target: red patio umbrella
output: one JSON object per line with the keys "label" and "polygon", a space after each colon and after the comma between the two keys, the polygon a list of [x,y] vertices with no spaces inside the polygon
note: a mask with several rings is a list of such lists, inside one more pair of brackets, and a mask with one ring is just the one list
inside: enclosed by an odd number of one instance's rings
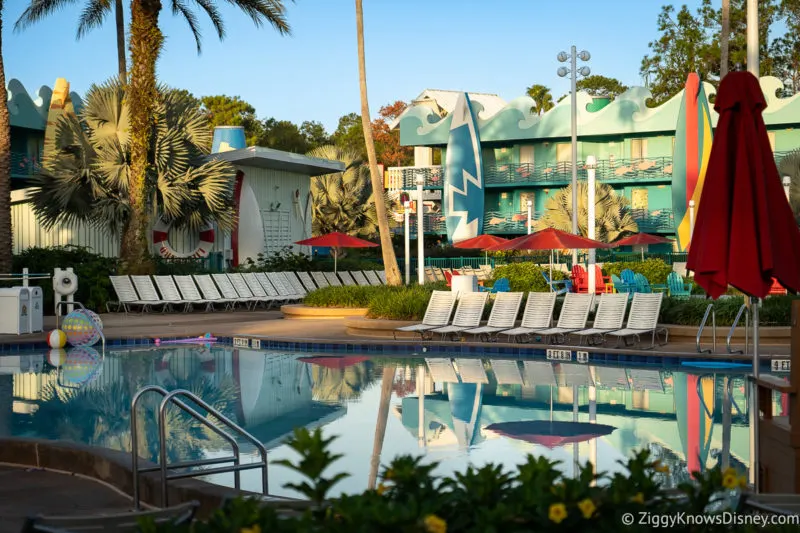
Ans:
{"label": "red patio umbrella", "polygon": [[[616,247],[625,246],[646,245],[671,243],[671,240],[660,236],[643,233],[638,233],[619,240],[612,245]],[[641,251],[642,255],[642,260],[644,260],[644,251],[643,247]]]}
{"label": "red patio umbrella", "polygon": [[[454,248],[467,249],[480,249],[485,250],[493,246],[508,242],[508,239],[491,235],[479,235],[479,236],[461,241],[454,244]],[[485,258],[488,264],[488,251]]]}
{"label": "red patio umbrella", "polygon": [[563,249],[585,249],[608,248],[612,246],[611,245],[552,228],[546,228],[546,229],[530,234],[522,236],[494,246],[487,248],[490,251],[513,250],[551,250],[550,273],[550,278],[552,281],[552,251]]}
{"label": "red patio umbrella", "polygon": [[583,442],[612,433],[616,428],[610,425],[581,422],[549,421],[537,421],[525,421],[503,422],[489,425],[485,429],[506,437],[552,448],[567,444]]}
{"label": "red patio umbrella", "polygon": [[332,369],[343,369],[360,363],[368,360],[370,358],[361,356],[337,357],[325,356],[327,357],[310,357],[298,358],[298,360],[304,363],[317,365]]}
{"label": "red patio umbrella", "polygon": [[[772,278],[777,278],[784,287],[796,292],[800,287],[800,232],[784,192],[762,115],[766,102],[756,77],[748,72],[732,72],[723,79],[714,102],[719,118],[711,149],[707,173],[687,261],[687,269],[694,272],[694,279],[714,300],[725,293],[729,284],[755,299],[766,297],[772,285]],[[753,375],[759,377],[758,301],[753,307]],[[751,467],[758,473],[758,414],[754,418],[755,447]]]}
{"label": "red patio umbrella", "polygon": [[[299,241],[295,242],[297,245],[338,248],[354,248],[377,247],[378,244],[338,232],[334,232],[328,234]],[[334,252],[335,267],[334,269],[335,273],[337,269],[338,253]]]}

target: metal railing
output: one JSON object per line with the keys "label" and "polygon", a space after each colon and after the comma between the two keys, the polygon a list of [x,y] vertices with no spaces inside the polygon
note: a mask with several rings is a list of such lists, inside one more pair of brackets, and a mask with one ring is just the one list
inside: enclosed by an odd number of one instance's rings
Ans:
{"label": "metal railing", "polygon": [[[545,185],[557,185],[570,183],[572,178],[572,165],[570,161],[548,161],[541,163],[499,163],[485,166],[485,181],[487,185],[513,185],[522,184]],[[596,161],[596,179],[605,182],[642,182],[646,181],[657,182],[664,182],[672,180],[672,156],[634,159],[610,159]],[[578,161],[578,179],[587,179],[587,169],[585,161]]]}
{"label": "metal railing", "polygon": [[[133,478],[133,497],[135,510],[140,510],[140,473],[159,471],[161,475],[161,507],[168,507],[168,480],[181,479],[220,473],[234,473],[234,488],[240,489],[240,471],[258,468],[262,469],[262,494],[268,495],[267,451],[263,444],[245,430],[191,392],[180,388],[169,392],[164,388],[152,385],[139,390],[134,396],[131,403],[131,447]],[[168,464],[166,438],[166,409],[171,404],[176,406],[218,435],[231,445],[233,452],[232,456],[179,462]],[[140,400],[147,392],[156,392],[163,397],[158,409],[159,451],[159,464],[153,467],[139,468],[137,422],[137,408]],[[179,396],[188,399],[214,417],[226,428],[238,434],[253,445],[259,452],[262,461],[241,465],[239,446],[236,438],[213,423],[194,409],[179,399]],[[214,465],[233,462],[233,465],[189,471],[169,473],[171,470]]]}
{"label": "metal railing", "polygon": [[22,176],[24,177],[37,175],[41,170],[42,153],[36,154],[32,154],[25,152],[12,152],[10,153],[11,165],[11,176]]}
{"label": "metal railing", "polygon": [[[726,339],[726,345],[728,353],[735,354],[746,354],[749,342],[748,333],[749,335],[749,310],[746,304],[743,304],[740,308],[733,322]],[[731,347],[731,341],[743,312],[745,316],[745,342],[743,350],[733,350]]]}
{"label": "metal railing", "polygon": [[[696,340],[696,348],[698,353],[714,353],[716,350],[716,328],[715,311],[712,303],[707,306],[707,307],[697,333]],[[701,340],[702,334],[708,319],[709,315],[712,317],[712,349],[701,349]]]}

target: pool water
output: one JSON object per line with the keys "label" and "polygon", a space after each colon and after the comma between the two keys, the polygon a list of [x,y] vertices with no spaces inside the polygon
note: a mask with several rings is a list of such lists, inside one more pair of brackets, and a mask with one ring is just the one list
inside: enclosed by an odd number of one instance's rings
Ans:
{"label": "pool water", "polygon": [[[229,416],[267,446],[271,460],[297,457],[285,443],[295,427],[322,427],[325,434],[338,436],[332,448],[345,456],[332,468],[350,474],[333,493],[364,491],[379,457],[382,466],[399,454],[423,455],[439,464],[438,473],[450,473],[492,462],[512,468],[530,454],[561,461],[561,468],[570,475],[577,463],[593,462],[598,470],[611,473],[621,469],[616,462],[645,447],[671,469],[662,481],[669,486],[690,478],[688,472],[712,467],[720,461],[748,473],[751,441],[744,369],[618,367],[539,360],[454,358],[335,356],[260,351],[219,346],[180,346],[157,349],[110,349],[103,357],[90,348],[0,357],[0,429],[7,435],[68,440],[130,452],[130,399],[144,385],[190,389]],[[171,462],[229,455],[226,444],[189,417],[172,414],[168,418],[168,451]],[[155,462],[158,451],[158,436],[154,414],[159,398],[144,401],[139,454]],[[283,484],[298,481],[298,476],[282,466],[269,466],[270,493],[294,496]],[[242,488],[260,491],[260,470],[242,471]],[[233,486],[232,473],[204,476],[210,482]],[[242,443],[243,461],[259,460],[253,446]],[[775,413],[782,413],[783,401],[776,397]]]}

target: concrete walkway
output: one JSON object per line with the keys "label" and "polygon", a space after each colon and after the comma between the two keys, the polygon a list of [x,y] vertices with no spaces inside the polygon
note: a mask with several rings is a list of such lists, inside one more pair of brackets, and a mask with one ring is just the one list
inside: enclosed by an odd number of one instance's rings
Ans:
{"label": "concrete walkway", "polygon": [[117,513],[131,510],[131,500],[101,483],[82,477],[27,467],[18,467],[2,465],[0,471],[0,533],[19,533],[25,520],[29,516],[43,515],[58,516],[70,516]]}

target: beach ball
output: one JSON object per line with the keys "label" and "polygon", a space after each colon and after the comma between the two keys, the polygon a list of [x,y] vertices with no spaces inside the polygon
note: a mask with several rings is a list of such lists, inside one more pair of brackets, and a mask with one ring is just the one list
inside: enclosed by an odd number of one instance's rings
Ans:
{"label": "beach ball", "polygon": [[50,365],[57,368],[64,364],[66,360],[67,354],[64,349],[51,349],[47,355],[47,360]]}
{"label": "beach ball", "polygon": [[61,349],[66,345],[67,339],[65,332],[59,329],[55,329],[48,333],[47,341],[49,346],[54,349]]}
{"label": "beach ball", "polygon": [[72,385],[85,385],[98,377],[102,368],[102,357],[97,351],[90,347],[86,346],[81,346],[70,349],[66,354],[66,357],[60,369],[65,382]]}
{"label": "beach ball", "polygon": [[87,310],[76,310],[69,313],[64,319],[61,325],[62,329],[66,335],[67,342],[73,346],[91,346],[97,343],[100,338],[100,334],[97,327],[102,328],[102,324],[95,321],[100,319],[95,313]]}

